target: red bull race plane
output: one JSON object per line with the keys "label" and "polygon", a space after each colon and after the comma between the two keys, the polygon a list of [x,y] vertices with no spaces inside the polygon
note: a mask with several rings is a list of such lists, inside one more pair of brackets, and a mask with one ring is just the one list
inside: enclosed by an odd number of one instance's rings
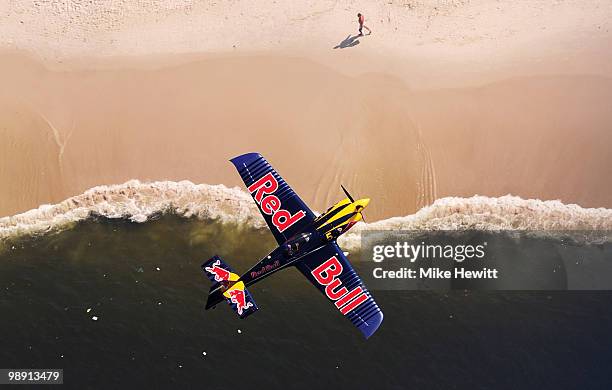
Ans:
{"label": "red bull race plane", "polygon": [[213,308],[222,301],[226,300],[241,319],[258,310],[256,303],[246,287],[258,282],[276,272],[293,265],[345,316],[368,338],[377,330],[383,319],[382,312],[335,240],[363,218],[362,211],[369,204],[369,199],[354,200],[348,192],[342,187],[347,197],[339,202],[317,217],[265,159],[259,153],[249,153],[231,159],[237,169],[277,242],[280,245],[240,277],[217,255],[202,264],[202,268],[209,279],[213,282],[205,309]]}

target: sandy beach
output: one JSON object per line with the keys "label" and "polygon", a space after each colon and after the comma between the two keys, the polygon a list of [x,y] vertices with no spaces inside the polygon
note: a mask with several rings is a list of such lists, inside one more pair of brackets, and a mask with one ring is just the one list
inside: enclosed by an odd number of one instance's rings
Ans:
{"label": "sandy beach", "polygon": [[[196,183],[242,185],[228,158],[249,151],[262,152],[312,208],[321,210],[342,197],[340,183],[356,194],[373,198],[367,215],[374,220],[412,213],[440,198],[507,195],[577,204],[586,207],[611,207],[612,126],[611,4],[606,1],[412,1],[359,4],[318,0],[299,3],[278,1],[197,3],[186,1],[145,1],[137,3],[110,0],[94,4],[80,1],[2,3],[0,13],[0,216],[8,216],[83,193],[88,188],[128,181],[187,180]],[[356,12],[363,12],[374,34],[357,38]]]}

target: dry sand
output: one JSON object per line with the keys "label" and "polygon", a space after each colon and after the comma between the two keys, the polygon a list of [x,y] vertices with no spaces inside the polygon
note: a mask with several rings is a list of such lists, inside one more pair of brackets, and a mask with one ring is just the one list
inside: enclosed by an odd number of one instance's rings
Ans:
{"label": "dry sand", "polygon": [[[106,1],[41,1],[0,4],[0,43],[5,49],[0,62],[0,215],[11,215],[47,203],[55,203],[97,185],[136,180],[190,180],[196,183],[241,185],[227,158],[253,150],[264,154],[302,197],[320,211],[341,197],[340,182],[357,195],[374,198],[367,215],[372,219],[409,214],[441,197],[514,194],[525,198],[556,199],[589,207],[612,207],[612,130],[612,66],[610,60],[612,3],[605,1],[449,1],[368,3],[315,1],[303,2],[252,2]],[[355,12],[363,11],[374,34],[347,48],[332,49],[356,29]]]}

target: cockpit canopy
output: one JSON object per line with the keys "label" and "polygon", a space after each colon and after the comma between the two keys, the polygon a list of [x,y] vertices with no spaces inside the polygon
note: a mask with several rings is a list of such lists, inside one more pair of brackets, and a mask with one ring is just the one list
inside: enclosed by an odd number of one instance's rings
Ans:
{"label": "cockpit canopy", "polygon": [[284,245],[285,252],[289,257],[300,251],[304,246],[304,245],[310,241],[312,233],[300,233],[293,238],[287,241]]}

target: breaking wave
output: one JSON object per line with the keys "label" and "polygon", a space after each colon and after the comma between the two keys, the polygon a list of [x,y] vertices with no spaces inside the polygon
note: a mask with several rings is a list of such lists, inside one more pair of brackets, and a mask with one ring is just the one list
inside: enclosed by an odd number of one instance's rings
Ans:
{"label": "breaking wave", "polygon": [[[249,194],[237,187],[231,188],[221,185],[194,184],[188,181],[175,182],[167,181],[145,183],[133,180],[123,184],[94,187],[81,194],[52,205],[45,205],[18,215],[0,218],[0,240],[61,231],[89,218],[98,216],[114,219],[118,218],[143,223],[161,214],[172,213],[185,218],[193,218],[227,224],[240,224],[257,229],[265,228],[265,224]],[[358,224],[347,234],[341,237],[340,244],[348,250],[358,249],[362,230],[465,230],[469,229],[490,230],[612,230],[612,210],[601,208],[585,208],[572,204],[568,205],[558,201],[526,200],[515,196],[507,195],[496,198],[476,196],[469,198],[448,197],[436,200],[432,205],[423,208],[413,215],[391,218],[367,224]]]}

